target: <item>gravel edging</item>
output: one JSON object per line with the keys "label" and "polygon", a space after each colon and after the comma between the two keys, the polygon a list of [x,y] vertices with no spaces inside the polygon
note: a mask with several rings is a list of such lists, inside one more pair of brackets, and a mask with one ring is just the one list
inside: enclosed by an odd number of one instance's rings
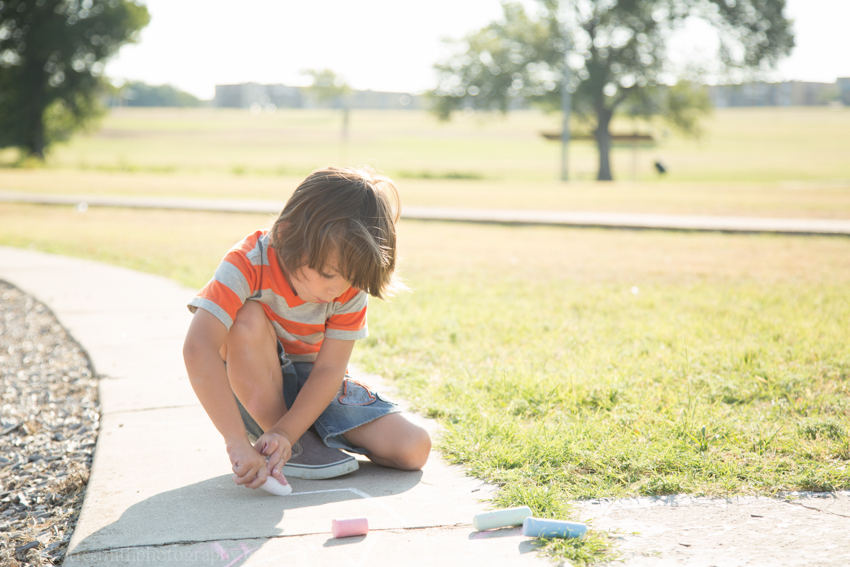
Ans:
{"label": "gravel edging", "polygon": [[12,567],[23,565],[61,565],[82,505],[99,424],[97,381],[86,353],[63,328],[48,307],[6,282],[0,280],[0,435],[0,565]]}

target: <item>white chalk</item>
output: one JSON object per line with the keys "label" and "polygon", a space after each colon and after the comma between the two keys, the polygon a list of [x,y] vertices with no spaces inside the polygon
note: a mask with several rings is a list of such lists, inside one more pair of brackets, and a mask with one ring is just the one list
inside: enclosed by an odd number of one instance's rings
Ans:
{"label": "white chalk", "polygon": [[281,484],[277,479],[270,475],[269,475],[264,484],[260,486],[260,488],[274,495],[281,496],[285,496],[291,494],[292,488],[290,484]]}
{"label": "white chalk", "polygon": [[504,509],[478,514],[473,517],[473,526],[476,530],[481,531],[496,528],[514,526],[522,524],[525,518],[532,516],[532,512],[530,508],[526,506]]}
{"label": "white chalk", "polygon": [[532,537],[553,538],[568,538],[583,537],[587,530],[587,525],[583,523],[527,517],[523,522],[523,535]]}

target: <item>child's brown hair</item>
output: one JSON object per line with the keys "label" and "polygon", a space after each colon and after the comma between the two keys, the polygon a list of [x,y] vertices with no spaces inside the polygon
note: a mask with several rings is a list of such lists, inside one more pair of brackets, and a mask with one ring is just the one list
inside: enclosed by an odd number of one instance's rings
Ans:
{"label": "child's brown hair", "polygon": [[400,206],[397,188],[391,180],[369,168],[341,168],[327,167],[313,172],[299,185],[272,226],[270,233],[271,243],[279,262],[288,272],[293,273],[305,265],[312,269],[321,270],[335,251],[338,255],[337,271],[353,286],[381,299],[400,287],[394,275],[397,260],[395,224],[399,218]]}

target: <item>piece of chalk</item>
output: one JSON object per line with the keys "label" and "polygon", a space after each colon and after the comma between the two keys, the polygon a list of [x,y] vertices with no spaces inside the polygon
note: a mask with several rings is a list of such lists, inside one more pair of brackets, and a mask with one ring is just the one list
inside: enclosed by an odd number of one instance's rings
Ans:
{"label": "piece of chalk", "polygon": [[530,508],[526,506],[504,509],[478,514],[473,517],[473,527],[478,531],[518,525],[522,524],[525,518],[532,516],[532,512]]}
{"label": "piece of chalk", "polygon": [[348,519],[332,519],[332,533],[334,538],[348,537],[353,536],[366,535],[368,532],[368,522],[367,518],[352,518]]}
{"label": "piece of chalk", "polygon": [[523,535],[532,537],[551,538],[568,538],[583,537],[587,530],[587,525],[583,523],[528,517],[523,522]]}
{"label": "piece of chalk", "polygon": [[276,479],[269,474],[264,484],[260,486],[260,488],[274,495],[281,496],[285,496],[291,494],[292,488],[290,484],[282,484]]}

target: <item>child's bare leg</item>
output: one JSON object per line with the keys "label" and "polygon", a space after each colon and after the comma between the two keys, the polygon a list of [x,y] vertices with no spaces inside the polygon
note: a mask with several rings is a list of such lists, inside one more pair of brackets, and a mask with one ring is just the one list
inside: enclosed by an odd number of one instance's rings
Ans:
{"label": "child's bare leg", "polygon": [[222,359],[226,362],[228,376],[232,390],[248,412],[265,432],[269,430],[287,412],[282,389],[282,373],[277,353],[277,338],[273,327],[265,314],[261,305],[253,301],[247,301],[239,311],[221,349]]}
{"label": "child's bare leg", "polygon": [[356,446],[361,447],[369,451],[368,458],[379,465],[406,470],[419,470],[426,464],[431,448],[431,438],[426,430],[410,421],[402,413],[393,413],[382,417],[346,432],[342,435],[351,443]]}

